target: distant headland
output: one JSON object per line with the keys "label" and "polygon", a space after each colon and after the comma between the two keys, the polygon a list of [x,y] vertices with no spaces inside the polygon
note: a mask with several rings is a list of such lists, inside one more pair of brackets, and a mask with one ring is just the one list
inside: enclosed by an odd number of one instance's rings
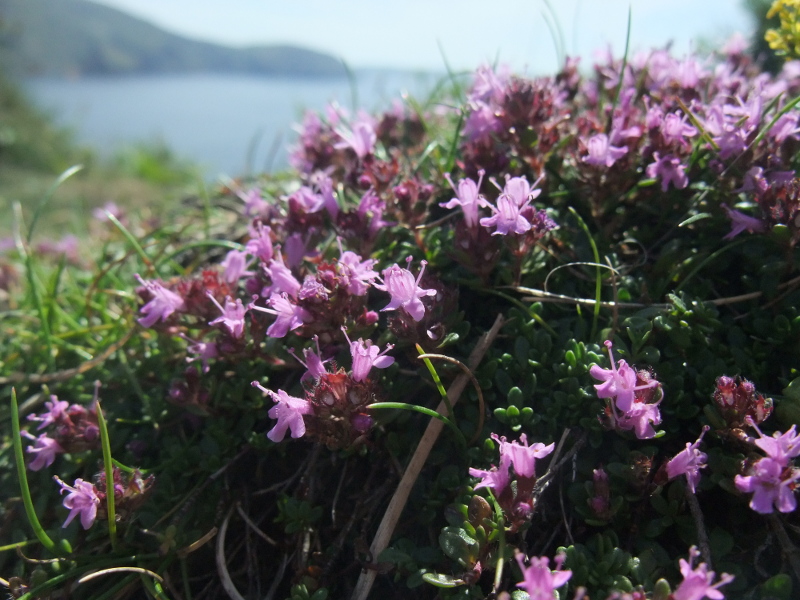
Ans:
{"label": "distant headland", "polygon": [[346,69],[340,60],[328,54],[294,46],[282,45],[235,48],[186,38],[166,31],[145,21],[115,9],[84,0],[0,0],[0,44],[4,69],[17,75],[77,78],[88,76],[157,74],[228,73],[290,77],[337,78],[346,76]]}

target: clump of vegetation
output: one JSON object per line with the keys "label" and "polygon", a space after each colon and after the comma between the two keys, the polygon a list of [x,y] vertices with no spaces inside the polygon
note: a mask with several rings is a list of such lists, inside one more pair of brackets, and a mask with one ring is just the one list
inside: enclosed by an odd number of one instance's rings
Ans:
{"label": "clump of vegetation", "polygon": [[762,73],[735,42],[714,58],[673,57],[666,50],[599,62],[585,77],[570,60],[556,76],[528,79],[484,66],[466,86],[455,76],[438,96],[375,116],[337,111],[306,115],[289,174],[235,181],[148,223],[110,206],[92,224],[92,243],[75,255],[31,243],[43,204],[18,230],[2,261],[6,336],[0,347],[10,435],[5,436],[1,567],[13,598],[41,598],[69,592],[87,598],[368,598],[617,598],[673,600],[732,597],[789,599],[800,582],[796,506],[800,374],[796,362],[800,333],[800,181],[798,174],[800,70],[791,62],[776,76]]}

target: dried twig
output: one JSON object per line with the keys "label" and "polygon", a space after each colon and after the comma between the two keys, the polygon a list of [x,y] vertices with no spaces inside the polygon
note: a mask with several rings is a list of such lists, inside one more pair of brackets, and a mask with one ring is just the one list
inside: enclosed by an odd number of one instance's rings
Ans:
{"label": "dried twig", "polygon": [[121,572],[130,572],[144,574],[148,575],[163,584],[164,579],[156,573],[147,569],[136,567],[126,567],[115,567],[92,572],[84,576],[77,581],[77,586],[100,576]]}
{"label": "dried twig", "polygon": [[[370,548],[371,560],[376,560],[380,553],[387,547],[412,488],[428,456],[444,425],[438,419],[431,419],[384,514]],[[504,322],[502,315],[498,315],[491,329],[481,338],[468,359],[468,367],[474,371],[493,342]],[[361,573],[352,596],[352,600],[366,600],[377,575],[377,570],[367,569]],[[447,393],[451,406],[456,403],[469,380],[468,375],[461,373],[451,385]],[[437,413],[446,414],[446,404],[442,399],[437,408]]]}
{"label": "dried twig", "polygon": [[251,520],[242,507],[240,502],[237,502],[235,506],[238,513],[248,527],[255,533],[269,544],[273,546],[278,546],[277,542],[271,538],[265,533]]}
{"label": "dried twig", "polygon": [[227,567],[225,555],[225,540],[228,524],[233,511],[233,507],[231,507],[221,524],[217,538],[216,551],[216,564],[221,583],[223,588],[231,600],[245,600],[236,588],[231,578]]}
{"label": "dried twig", "polygon": [[177,558],[185,558],[189,554],[199,549],[214,537],[218,531],[218,527],[213,527],[210,531],[194,542],[176,552]]}
{"label": "dried twig", "polygon": [[707,565],[709,570],[713,570],[711,559],[711,555],[709,538],[705,528],[703,514],[698,501],[694,493],[686,485],[685,489],[687,500],[697,531],[699,549],[704,561]]}
{"label": "dried twig", "polygon": [[[553,293],[543,290],[518,286],[510,288],[518,292],[531,295],[522,300],[543,302],[560,303],[578,305],[593,306],[598,302],[594,299],[573,297],[565,295]],[[705,304],[716,306],[723,306],[755,299],[763,296],[763,292],[759,291],[740,295],[704,301]],[[655,308],[668,309],[673,305],[666,303],[645,303],[602,301],[598,305],[608,308]],[[778,285],[777,289],[789,288],[800,284],[800,276]]]}

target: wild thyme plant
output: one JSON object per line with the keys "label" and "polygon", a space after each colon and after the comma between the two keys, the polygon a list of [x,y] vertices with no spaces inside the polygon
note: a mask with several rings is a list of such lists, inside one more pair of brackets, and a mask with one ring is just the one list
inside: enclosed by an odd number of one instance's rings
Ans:
{"label": "wild thyme plant", "polygon": [[[482,66],[460,97],[461,81],[424,104],[410,102],[376,116],[332,106],[324,115],[306,114],[288,174],[228,182],[162,220],[144,224],[118,212],[105,211],[90,249],[73,265],[20,234],[2,257],[4,301],[3,386],[20,397],[29,494],[6,474],[1,565],[12,597],[25,599],[71,592],[86,597],[361,599],[387,594],[397,598],[617,598],[646,599],[790,598],[800,583],[796,507],[800,375],[797,364],[800,341],[800,181],[798,169],[800,65],[789,61],[776,77],[762,72],[736,42],[716,56],[675,58],[663,49],[597,63],[584,75],[573,60],[554,76],[530,79]],[[22,443],[5,444],[2,461],[22,460]],[[34,539],[22,513],[36,516]]]}

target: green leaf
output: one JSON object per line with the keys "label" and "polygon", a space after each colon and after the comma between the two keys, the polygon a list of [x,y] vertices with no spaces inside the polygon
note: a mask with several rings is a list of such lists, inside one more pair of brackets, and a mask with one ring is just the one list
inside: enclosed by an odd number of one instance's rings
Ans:
{"label": "green leaf", "polygon": [[695,215],[681,222],[677,227],[684,227],[690,224],[700,220],[712,217],[710,213],[703,212]]}
{"label": "green leaf", "polygon": [[779,600],[789,600],[792,595],[792,581],[789,575],[783,573],[774,576],[761,585],[761,598],[764,600],[770,599]]}
{"label": "green leaf", "polygon": [[457,561],[466,568],[472,568],[476,561],[480,550],[479,543],[462,528],[458,527],[448,526],[443,529],[439,537],[440,546],[447,556]]}
{"label": "green leaf", "polygon": [[440,588],[454,588],[464,584],[463,580],[457,579],[448,575],[436,573],[425,573],[422,577],[424,581]]}
{"label": "green leaf", "polygon": [[783,389],[783,394],[788,398],[793,400],[800,401],[800,376],[791,381],[787,387]]}

